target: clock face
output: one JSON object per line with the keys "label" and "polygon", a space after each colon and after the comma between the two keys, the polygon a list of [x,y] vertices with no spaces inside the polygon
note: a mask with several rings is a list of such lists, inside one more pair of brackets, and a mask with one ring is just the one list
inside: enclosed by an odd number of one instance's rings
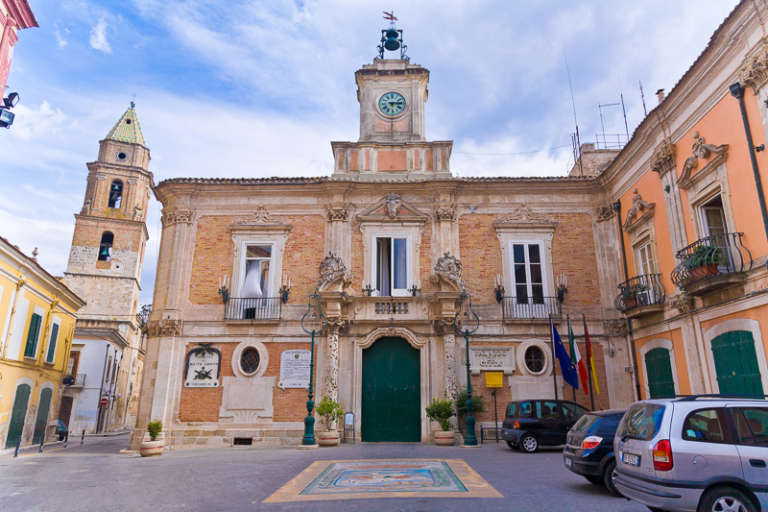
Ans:
{"label": "clock face", "polygon": [[378,107],[382,113],[387,116],[396,116],[404,111],[406,104],[405,98],[400,93],[394,92],[387,92],[379,98]]}

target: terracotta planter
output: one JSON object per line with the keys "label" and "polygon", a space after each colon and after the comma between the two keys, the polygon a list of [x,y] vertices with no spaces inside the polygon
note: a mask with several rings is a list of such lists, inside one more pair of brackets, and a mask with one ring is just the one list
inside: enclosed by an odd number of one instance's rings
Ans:
{"label": "terracotta planter", "polygon": [[141,443],[140,448],[140,455],[143,457],[153,456],[157,456],[161,455],[163,451],[164,445],[163,441],[159,440],[155,441],[146,441]]}
{"label": "terracotta planter", "polygon": [[335,446],[339,444],[339,435],[338,431],[324,431],[316,434],[317,443],[321,446]]}
{"label": "terracotta planter", "polygon": [[629,297],[624,299],[624,306],[626,310],[632,309],[636,307],[637,305],[637,297],[633,295]]}
{"label": "terracotta planter", "polygon": [[718,265],[716,264],[707,264],[705,268],[706,268],[706,275],[709,276],[713,276],[718,274],[719,272]]}
{"label": "terracotta planter", "polygon": [[434,434],[435,445],[449,446],[455,444],[455,435],[453,431],[435,431]]}

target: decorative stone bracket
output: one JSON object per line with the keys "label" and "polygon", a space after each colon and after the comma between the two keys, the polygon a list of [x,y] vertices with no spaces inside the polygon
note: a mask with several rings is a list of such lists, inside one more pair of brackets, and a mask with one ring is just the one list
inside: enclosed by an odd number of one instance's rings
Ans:
{"label": "decorative stone bracket", "polygon": [[[687,189],[692,185],[692,181],[691,172],[697,168],[699,164],[699,159],[705,159],[710,158],[713,154],[723,160],[726,156],[728,148],[728,144],[716,145],[706,143],[704,137],[700,136],[698,132],[694,132],[693,135],[695,141],[692,147],[692,154],[684,162],[681,174],[677,181],[680,188]],[[711,161],[708,165],[712,164]]]}
{"label": "decorative stone bracket", "polygon": [[651,170],[659,174],[660,177],[673,170],[674,170],[675,154],[676,152],[675,145],[666,140],[665,140],[655,149],[651,157]]}
{"label": "decorative stone bracket", "polygon": [[162,319],[160,320],[154,320],[147,322],[147,333],[149,337],[161,337],[182,336],[182,320],[172,319]]}
{"label": "decorative stone bracket", "polygon": [[631,208],[627,212],[626,219],[623,226],[626,230],[631,231],[636,227],[652,216],[655,208],[655,203],[650,203],[642,199],[637,189],[634,189]]}

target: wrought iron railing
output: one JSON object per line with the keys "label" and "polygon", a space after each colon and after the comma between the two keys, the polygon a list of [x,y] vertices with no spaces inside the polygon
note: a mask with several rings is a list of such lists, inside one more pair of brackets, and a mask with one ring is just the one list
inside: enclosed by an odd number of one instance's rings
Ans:
{"label": "wrought iron railing", "polygon": [[620,312],[625,312],[634,308],[644,306],[659,304],[663,304],[665,300],[665,291],[662,283],[660,274],[646,274],[636,276],[622,283],[618,286],[620,293],[615,300],[615,306]]}
{"label": "wrought iron railing", "polygon": [[751,252],[742,243],[743,233],[736,232],[713,235],[702,238],[682,249],[676,255],[679,263],[672,272],[671,279],[678,286],[684,288],[691,284],[720,274],[739,273],[751,269],[753,262]]}
{"label": "wrought iron railing", "polygon": [[226,303],[224,316],[225,320],[275,320],[280,319],[282,301],[280,297],[244,298],[234,298],[230,297]]}
{"label": "wrought iron railing", "polygon": [[554,317],[560,316],[560,303],[556,297],[522,297],[508,296],[503,298],[502,303],[503,319],[530,319]]}

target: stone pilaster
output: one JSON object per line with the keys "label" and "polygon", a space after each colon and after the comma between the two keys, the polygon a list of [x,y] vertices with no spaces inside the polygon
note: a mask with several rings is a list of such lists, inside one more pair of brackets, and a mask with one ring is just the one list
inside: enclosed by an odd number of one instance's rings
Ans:
{"label": "stone pilaster", "polygon": [[444,351],[445,367],[444,371],[445,377],[445,391],[446,397],[451,398],[455,396],[457,391],[456,368],[456,353],[455,334],[446,334],[444,337]]}

